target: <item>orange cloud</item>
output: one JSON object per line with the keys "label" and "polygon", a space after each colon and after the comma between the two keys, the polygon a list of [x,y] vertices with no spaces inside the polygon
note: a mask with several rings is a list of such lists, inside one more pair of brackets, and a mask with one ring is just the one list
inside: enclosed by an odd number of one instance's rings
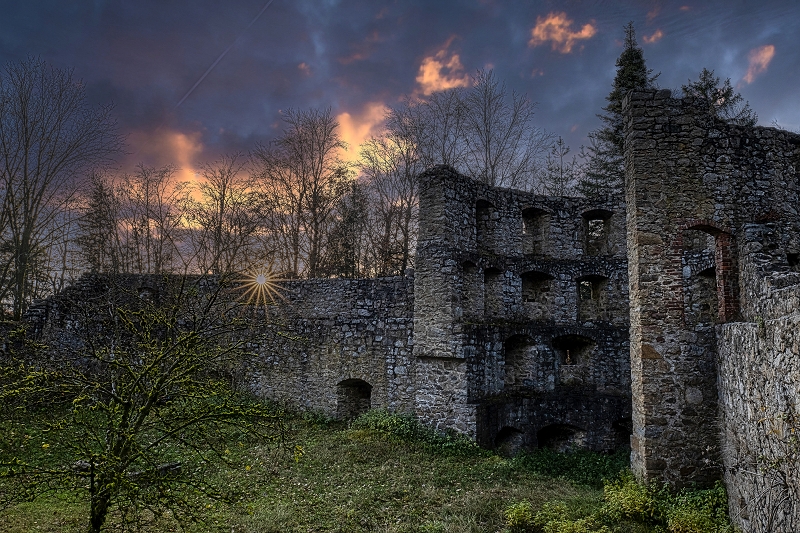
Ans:
{"label": "orange cloud", "polygon": [[451,53],[447,50],[452,40],[452,38],[447,41],[442,49],[432,56],[425,57],[420,66],[416,81],[420,84],[423,95],[429,95],[436,92],[459,87],[467,87],[472,83],[469,74],[465,73],[458,54]]}
{"label": "orange cloud", "polygon": [[341,137],[349,146],[347,151],[343,155],[344,160],[352,162],[358,159],[360,145],[371,137],[377,135],[381,132],[388,109],[386,105],[380,102],[372,102],[366,104],[362,110],[356,114],[345,112],[339,114],[335,117],[339,123],[339,132]]}
{"label": "orange cloud", "polygon": [[663,37],[663,33],[662,30],[658,29],[651,35],[649,36],[643,36],[643,39],[645,43],[650,44],[654,43],[661,39]]}
{"label": "orange cloud", "polygon": [[646,14],[646,19],[648,23],[652,21],[659,14],[661,10],[661,6],[656,6]]}
{"label": "orange cloud", "polygon": [[301,62],[298,66],[297,68],[307,76],[311,74],[311,70],[309,66],[305,62]]}
{"label": "orange cloud", "polygon": [[133,166],[141,162],[148,166],[160,167],[172,164],[179,168],[176,177],[178,181],[197,182],[197,157],[204,151],[200,132],[185,133],[177,131],[162,130],[154,133],[139,131],[131,133],[128,140],[135,152],[129,163],[131,168],[125,170],[132,170]]}
{"label": "orange cloud", "polygon": [[752,83],[758,75],[762,73],[766,70],[774,55],[775,51],[774,45],[765,45],[758,48],[751,50],[748,57],[749,63],[747,72],[743,79],[748,84]]}
{"label": "orange cloud", "polygon": [[530,46],[536,46],[544,44],[549,41],[552,43],[552,50],[561,52],[565,54],[570,53],[573,47],[578,41],[588,39],[594,36],[597,30],[591,23],[587,23],[579,31],[573,31],[571,27],[573,23],[564,12],[557,13],[553,12],[544,17],[537,17],[536,24],[531,31],[531,38],[528,44]]}

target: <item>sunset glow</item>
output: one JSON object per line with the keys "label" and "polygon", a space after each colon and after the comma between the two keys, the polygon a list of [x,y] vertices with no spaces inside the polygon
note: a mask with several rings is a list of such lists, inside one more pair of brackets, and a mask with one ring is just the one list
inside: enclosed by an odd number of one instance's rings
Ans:
{"label": "sunset glow", "polygon": [[775,47],[772,45],[765,45],[750,51],[748,57],[749,63],[747,72],[743,79],[746,83],[750,84],[755,80],[757,76],[766,71],[775,53]]}
{"label": "sunset glow", "polygon": [[573,20],[569,19],[566,13],[562,12],[553,12],[544,17],[537,17],[535,26],[531,31],[531,38],[529,41],[529,46],[538,46],[551,41],[552,50],[565,54],[570,53],[574,45],[580,41],[589,39],[597,33],[596,27],[590,23],[586,24],[578,30],[572,30]]}
{"label": "sunset glow", "polygon": [[444,46],[432,56],[425,57],[420,66],[416,80],[423,95],[429,95],[436,92],[459,87],[468,87],[471,83],[471,77],[465,70],[459,55],[451,52],[448,49],[453,40],[451,37]]}

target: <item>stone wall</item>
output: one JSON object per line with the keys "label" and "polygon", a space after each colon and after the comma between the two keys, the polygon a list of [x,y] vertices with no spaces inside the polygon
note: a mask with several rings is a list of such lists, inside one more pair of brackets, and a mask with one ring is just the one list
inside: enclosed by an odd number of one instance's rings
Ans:
{"label": "stone wall", "polygon": [[406,277],[363,279],[326,279],[282,282],[284,299],[271,306],[261,324],[254,324],[254,340],[251,348],[259,355],[253,367],[244,370],[247,387],[259,396],[281,400],[299,408],[312,409],[343,418],[351,418],[370,407],[402,412],[414,412],[414,362],[412,357],[413,335],[413,273]]}
{"label": "stone wall", "polygon": [[[789,517],[796,514],[797,493],[765,490],[777,480],[797,488],[795,472],[800,471],[798,457],[783,452],[793,438],[791,432],[797,412],[797,319],[800,309],[796,295],[800,277],[796,273],[800,247],[800,135],[769,128],[747,128],[728,124],[711,116],[692,98],[673,99],[669,91],[631,93],[624,104],[626,128],[626,186],[631,323],[630,330],[633,402],[632,468],[641,479],[667,481],[676,486],[710,483],[724,474],[728,484],[732,517],[747,531],[797,531]],[[771,466],[765,471],[758,470],[759,457]]]}
{"label": "stone wall", "polygon": [[420,216],[415,293],[415,349],[418,416],[441,429],[455,429],[475,436],[481,445],[525,447],[576,445],[598,450],[613,450],[629,438],[630,397],[624,205],[615,200],[547,197],[485,185],[438,166],[421,175]]}
{"label": "stone wall", "polygon": [[[744,531],[758,533],[800,531],[800,285],[771,291],[763,301],[776,303],[773,313],[767,312],[755,322],[732,323],[719,326],[718,335],[719,394],[721,406],[723,452],[725,480],[729,491],[730,510],[733,521]],[[794,306],[794,313],[782,314],[782,308],[788,303]],[[770,304],[762,303],[762,308],[769,308]]]}
{"label": "stone wall", "polygon": [[[328,279],[281,282],[281,298],[272,306],[245,306],[236,317],[249,319],[250,330],[237,333],[247,340],[249,350],[257,355],[238,374],[242,385],[259,396],[284,402],[292,407],[316,410],[334,417],[351,418],[373,407],[402,412],[414,412],[414,396],[412,345],[413,275],[411,271],[408,276],[370,279]],[[99,303],[117,297],[156,298],[166,293],[166,283],[175,280],[162,276],[123,275],[112,277],[86,275],[60,293],[29,308],[27,316],[32,334],[47,341],[54,350],[64,346],[75,348],[81,337],[75,334],[75,326],[90,319],[91,303],[95,298]],[[215,285],[214,278],[198,278],[189,279],[190,284],[198,283]],[[222,293],[237,299],[242,291],[233,290]]]}

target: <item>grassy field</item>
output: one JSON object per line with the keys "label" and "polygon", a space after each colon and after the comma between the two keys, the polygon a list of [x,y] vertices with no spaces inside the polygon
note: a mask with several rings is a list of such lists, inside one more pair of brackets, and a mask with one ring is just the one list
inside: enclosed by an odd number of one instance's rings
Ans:
{"label": "grassy field", "polygon": [[[525,501],[534,512],[549,502],[560,502],[557,512],[577,519],[597,512],[603,505],[602,476],[614,476],[625,463],[625,455],[605,456],[585,452],[569,455],[547,452],[507,459],[460,441],[415,432],[413,425],[389,428],[373,423],[392,418],[380,414],[370,422],[351,426],[296,416],[290,419],[287,445],[280,450],[233,442],[229,446],[241,459],[242,468],[214,473],[227,485],[242,489],[248,495],[232,508],[214,504],[208,507],[205,524],[189,525],[188,531],[243,532],[355,532],[359,531],[402,532],[491,532],[510,531],[505,509]],[[67,493],[62,493],[5,510],[0,517],[0,531],[11,533],[44,532],[77,532],[85,530],[86,503]],[[615,530],[629,532],[664,531],[621,519]],[[167,515],[145,530],[154,531],[180,530]],[[577,533],[596,529],[569,529]]]}

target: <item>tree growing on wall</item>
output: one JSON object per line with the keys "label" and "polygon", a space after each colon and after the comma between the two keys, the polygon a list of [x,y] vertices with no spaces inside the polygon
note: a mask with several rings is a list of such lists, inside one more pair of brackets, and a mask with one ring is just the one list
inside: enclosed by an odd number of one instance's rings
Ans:
{"label": "tree growing on wall", "polygon": [[626,94],[632,90],[644,90],[654,88],[657,75],[652,75],[652,70],[647,68],[642,50],[637,44],[633,23],[629,22],[625,29],[624,49],[616,62],[617,71],[614,80],[612,90],[606,98],[607,104],[603,109],[604,113],[598,116],[604,125],[589,134],[590,144],[584,151],[586,162],[584,175],[578,184],[577,189],[583,196],[591,197],[603,194],[621,195],[624,175],[624,147],[622,102]]}
{"label": "tree growing on wall", "polygon": [[542,192],[547,195],[560,196],[568,196],[572,193],[577,182],[581,175],[582,168],[576,156],[569,157],[570,148],[560,136],[557,141],[553,144],[545,160],[545,166],[542,178]]}
{"label": "tree growing on wall", "polygon": [[[183,278],[155,278],[156,285],[142,289],[106,277],[95,280],[106,288],[66,303],[71,319],[71,340],[45,348],[27,341],[19,331],[10,334],[0,368],[0,508],[53,492],[70,491],[86,497],[88,531],[99,532],[112,515],[121,529],[138,531],[149,520],[157,522],[167,512],[179,524],[201,519],[210,501],[236,502],[241,494],[209,473],[212,468],[243,466],[226,443],[254,439],[261,444],[278,441],[283,433],[281,414],[273,408],[234,393],[229,374],[245,360],[246,329],[230,298],[224,298],[225,282],[201,278],[192,283]],[[21,427],[20,420],[30,421],[33,410],[45,441],[35,443],[37,452],[20,452],[30,445],[25,436],[34,429]]]}
{"label": "tree growing on wall", "polygon": [[31,58],[18,63],[8,63],[0,77],[0,195],[0,301],[11,301],[12,315],[19,319],[32,298],[31,276],[37,253],[49,246],[50,229],[62,206],[71,199],[77,176],[91,167],[103,164],[122,149],[124,139],[117,133],[116,124],[111,115],[112,106],[93,107],[87,101],[83,84],[73,78],[72,70],[55,69],[39,59]]}

